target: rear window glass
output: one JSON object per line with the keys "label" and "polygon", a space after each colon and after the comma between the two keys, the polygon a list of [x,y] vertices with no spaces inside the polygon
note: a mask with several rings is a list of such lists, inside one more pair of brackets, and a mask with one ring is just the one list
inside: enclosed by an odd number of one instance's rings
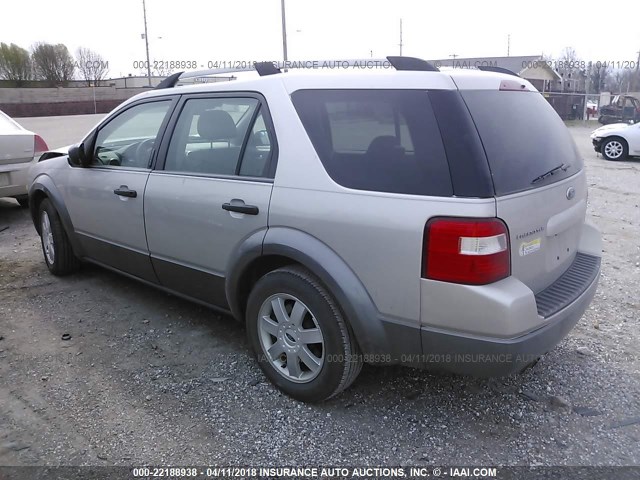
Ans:
{"label": "rear window glass", "polygon": [[293,103],[310,138],[326,170],[333,180],[346,187],[363,190],[420,195],[449,196],[453,194],[446,156],[437,123],[426,91],[408,90],[300,90],[292,94]]}
{"label": "rear window glass", "polygon": [[[574,175],[582,168],[582,160],[570,133],[560,118],[546,100],[537,92],[469,90],[461,92],[476,125],[488,158],[495,189],[497,195],[505,195],[549,184]],[[563,164],[569,168],[557,170],[554,174],[534,182],[536,178]]]}

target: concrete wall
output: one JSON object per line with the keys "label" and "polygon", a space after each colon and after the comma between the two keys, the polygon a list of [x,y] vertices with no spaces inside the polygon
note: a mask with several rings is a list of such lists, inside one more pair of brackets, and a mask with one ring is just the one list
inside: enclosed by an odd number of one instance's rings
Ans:
{"label": "concrete wall", "polygon": [[117,88],[113,86],[102,87],[66,88],[0,88],[0,110],[13,117],[25,117],[59,115],[67,115],[105,113],[110,111],[125,100],[137,94],[148,90],[148,88]]}

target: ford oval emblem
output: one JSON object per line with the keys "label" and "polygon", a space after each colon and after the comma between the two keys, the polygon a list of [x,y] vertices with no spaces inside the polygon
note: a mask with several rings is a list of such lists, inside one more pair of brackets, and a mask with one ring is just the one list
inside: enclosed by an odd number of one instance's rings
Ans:
{"label": "ford oval emblem", "polygon": [[575,196],[575,188],[573,187],[569,187],[566,192],[566,196],[567,200],[572,200]]}

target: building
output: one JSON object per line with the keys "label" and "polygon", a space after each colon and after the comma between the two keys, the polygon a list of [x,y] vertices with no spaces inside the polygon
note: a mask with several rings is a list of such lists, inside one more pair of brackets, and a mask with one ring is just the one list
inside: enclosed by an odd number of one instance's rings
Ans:
{"label": "building", "polygon": [[535,56],[518,56],[498,57],[452,58],[436,60],[430,60],[435,66],[440,67],[467,68],[471,69],[479,67],[497,67],[504,68],[513,72],[532,83],[539,91],[543,92],[555,89],[558,84],[562,84],[563,78],[552,68],[552,64],[546,60],[540,55]]}

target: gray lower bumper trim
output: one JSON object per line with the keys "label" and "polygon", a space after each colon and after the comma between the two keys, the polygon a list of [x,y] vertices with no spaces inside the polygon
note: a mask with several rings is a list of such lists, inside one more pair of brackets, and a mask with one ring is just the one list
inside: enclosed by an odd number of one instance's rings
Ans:
{"label": "gray lower bumper trim", "polygon": [[578,252],[572,264],[566,272],[555,282],[544,290],[535,295],[538,314],[545,318],[550,317],[561,310],[574,301],[590,286],[599,272],[601,259],[598,257]]}

